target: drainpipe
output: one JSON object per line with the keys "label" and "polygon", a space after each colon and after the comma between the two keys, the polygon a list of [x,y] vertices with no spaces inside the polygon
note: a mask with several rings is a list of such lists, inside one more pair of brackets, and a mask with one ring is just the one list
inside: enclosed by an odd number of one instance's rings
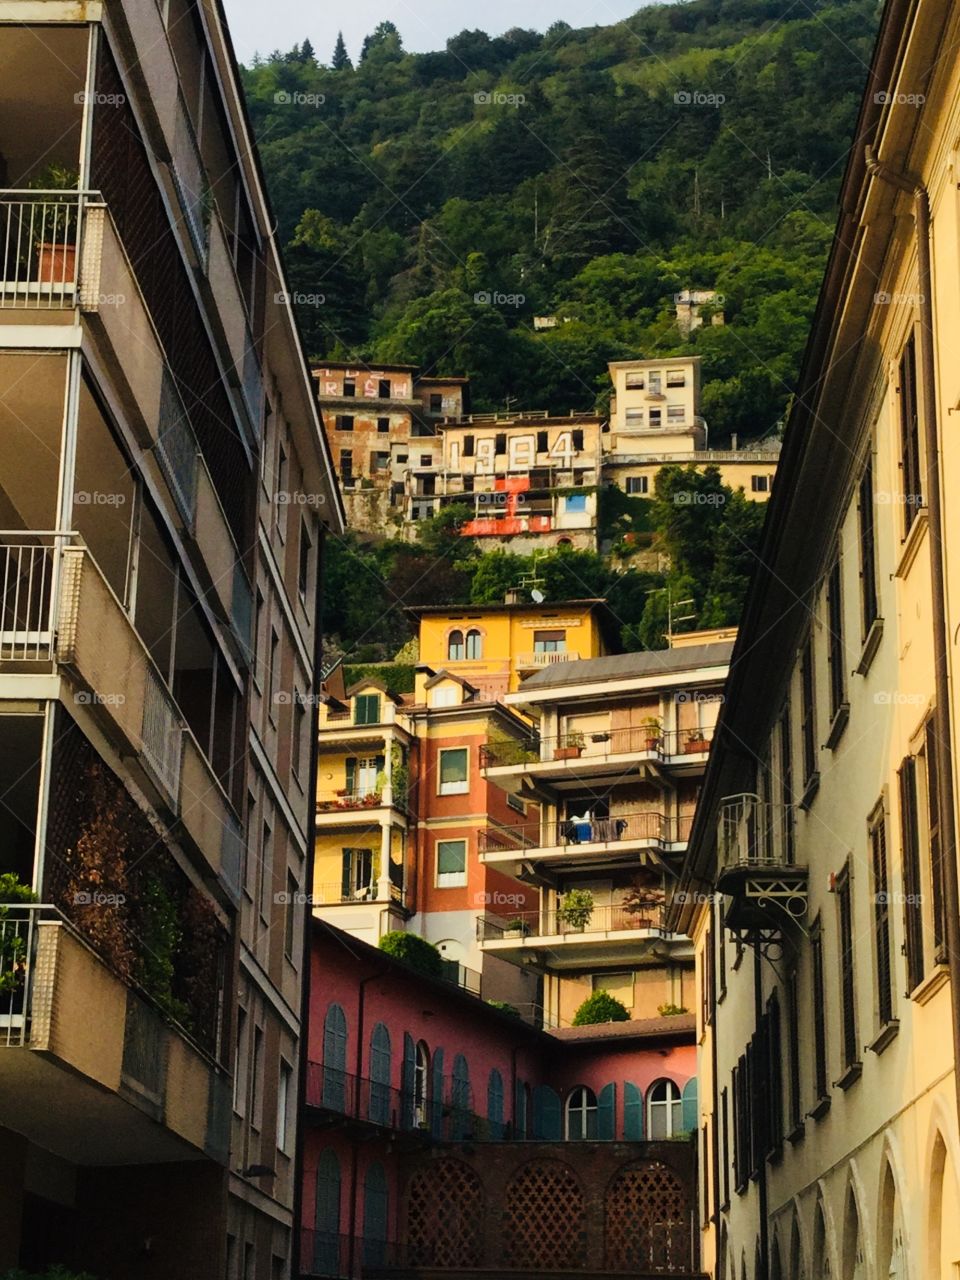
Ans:
{"label": "drainpipe", "polygon": [[718,1060],[718,1036],[719,1022],[717,998],[717,985],[718,981],[716,957],[718,947],[723,948],[725,941],[720,912],[711,907],[711,925],[718,924],[722,927],[718,930],[710,928],[710,942],[714,950],[711,966],[712,983],[709,995],[711,1013],[711,1053],[713,1096],[712,1102],[713,1124],[713,1136],[711,1156],[711,1171],[713,1190],[713,1215],[715,1246],[715,1275],[725,1275],[726,1259],[720,1260],[719,1256],[721,1228],[720,1143],[720,1127],[722,1118],[720,1111],[720,1090]]}
{"label": "drainpipe", "polygon": [[[767,1153],[764,1149],[759,1154],[757,1179],[759,1219],[760,1276],[765,1280],[769,1277],[768,1189],[767,1184]],[[759,940],[753,947],[754,961],[754,986],[755,1028],[758,1033],[763,1015],[763,1000],[760,944]],[[768,1136],[765,1132],[764,1139]]]}
{"label": "drainpipe", "polygon": [[957,866],[953,751],[951,721],[943,530],[933,332],[932,277],[930,246],[930,212],[928,191],[917,177],[890,169],[878,159],[873,148],[866,147],[866,172],[913,196],[916,225],[920,326],[920,355],[924,434],[927,468],[926,498],[928,507],[936,703],[933,717],[938,747],[938,812],[941,836],[941,865],[947,958],[950,975],[955,1084],[958,1119],[960,1125],[960,886]]}
{"label": "drainpipe", "polygon": [[[301,1251],[303,1180],[304,1176],[303,1159],[305,1130],[304,1107],[309,1059],[309,1033],[312,956],[312,905],[308,898],[303,918],[301,996],[299,1038],[299,1081],[300,1099],[295,1139],[293,1211],[293,1232],[291,1252],[291,1274],[294,1280],[300,1275]],[[315,611],[313,655],[313,675],[309,721],[310,727],[309,774],[311,793],[308,800],[306,839],[307,843],[304,885],[308,894],[312,894],[316,840],[317,836],[315,788],[318,770],[319,740],[319,706],[321,694],[323,653],[323,610],[326,560],[326,527],[321,525],[319,533],[315,590]]]}

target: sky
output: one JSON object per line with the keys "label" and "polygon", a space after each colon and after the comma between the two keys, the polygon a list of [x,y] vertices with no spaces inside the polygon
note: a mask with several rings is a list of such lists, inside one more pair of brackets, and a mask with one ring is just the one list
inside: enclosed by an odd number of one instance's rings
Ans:
{"label": "sky", "polygon": [[448,38],[465,29],[481,28],[493,37],[516,25],[543,31],[554,21],[563,19],[575,27],[612,24],[635,13],[644,0],[486,0],[478,5],[475,0],[350,0],[342,5],[323,0],[308,5],[299,0],[224,0],[238,57],[247,63],[255,52],[266,54],[277,48],[285,50],[309,37],[321,62],[329,62],[338,31],[342,29],[351,56],[356,60],[363,39],[381,20],[391,19],[400,30],[405,49],[417,52],[441,50]]}

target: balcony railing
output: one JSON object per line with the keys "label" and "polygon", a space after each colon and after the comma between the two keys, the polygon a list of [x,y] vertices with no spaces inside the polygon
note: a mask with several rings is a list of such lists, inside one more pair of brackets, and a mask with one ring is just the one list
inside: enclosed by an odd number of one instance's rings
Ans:
{"label": "balcony railing", "polygon": [[24,531],[0,531],[0,662],[50,662],[53,658],[58,558],[61,546],[70,540],[68,535],[44,532],[33,534],[35,542],[23,543]]}
{"label": "balcony railing", "polygon": [[372,787],[352,790],[325,791],[320,794],[317,801],[318,812],[328,812],[342,810],[370,809],[380,807],[383,803],[383,795],[381,790]]}
{"label": "balcony railing", "polygon": [[571,731],[555,736],[485,744],[480,749],[481,768],[509,765],[546,763],[557,760],[594,760],[609,756],[646,754],[673,761],[685,756],[696,756],[708,751],[714,735],[714,727],[669,730],[665,731],[655,726],[639,726],[588,731]]}
{"label": "balcony railing", "polygon": [[37,930],[41,912],[54,910],[50,908],[24,904],[0,907],[0,1047],[20,1046],[26,1044],[28,1039],[28,1015],[36,949]]}
{"label": "balcony railing", "polygon": [[[366,885],[355,888],[344,889],[341,884],[328,883],[315,887],[313,898],[314,905],[367,904],[385,905],[384,901],[379,895],[379,883],[374,881]],[[391,880],[389,902],[403,905],[405,898],[405,890]]]}
{"label": "balcony railing", "polygon": [[608,817],[579,820],[573,818],[512,826],[489,826],[479,832],[479,848],[481,853],[521,852],[537,848],[561,848],[574,849],[581,846],[604,845],[642,841],[663,845],[683,842],[688,838],[692,817],[672,818],[653,810],[633,813],[613,814]]}
{"label": "balcony railing", "polygon": [[749,870],[776,869],[793,865],[793,806],[765,801],[751,792],[727,798],[719,808],[717,838],[718,867],[722,871],[740,868]]}
{"label": "balcony railing", "polygon": [[517,659],[517,667],[521,669],[543,669],[559,663],[579,660],[580,656],[578,651],[553,651],[528,653],[519,655]]}
{"label": "balcony railing", "polygon": [[637,906],[599,905],[594,907],[585,921],[579,915],[571,921],[562,908],[537,912],[521,912],[509,918],[489,915],[477,918],[477,936],[479,941],[499,941],[532,937],[543,938],[578,937],[635,930],[665,930],[665,905],[662,898],[652,899],[649,903]]}
{"label": "balcony railing", "polygon": [[402,1089],[311,1060],[308,1064],[305,1100],[308,1107],[397,1131],[413,1133],[420,1132],[438,1141],[460,1141],[466,1138],[496,1140],[506,1135],[505,1127],[474,1113],[472,1089],[468,1081],[444,1077],[437,1097],[432,1079],[425,1095],[418,1095],[415,1089]]}
{"label": "balcony railing", "polygon": [[35,309],[73,307],[77,295],[79,247],[84,195],[78,191],[28,191],[0,190],[0,307]]}

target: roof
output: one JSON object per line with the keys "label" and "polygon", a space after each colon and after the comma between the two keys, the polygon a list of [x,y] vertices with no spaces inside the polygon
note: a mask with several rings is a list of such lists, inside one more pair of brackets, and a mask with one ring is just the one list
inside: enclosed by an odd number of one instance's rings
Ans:
{"label": "roof", "polygon": [[400,700],[398,696],[392,692],[390,690],[385,683],[373,677],[363,677],[345,690],[345,697],[351,697],[361,689],[371,687],[375,688],[394,702],[399,705]]}
{"label": "roof", "polygon": [[356,360],[349,362],[321,358],[311,362],[311,371],[315,377],[321,376],[322,370],[327,369],[347,371],[353,370],[370,374],[380,372],[408,372],[415,373],[417,366],[404,364],[394,364]]}
{"label": "roof", "polygon": [[665,650],[647,651],[557,663],[530,676],[523,683],[521,692],[552,687],[558,687],[590,682],[675,673],[711,666],[727,668],[733,651],[732,641]]}
{"label": "roof", "polygon": [[536,602],[467,604],[441,604],[411,605],[405,606],[405,611],[416,617],[427,615],[441,616],[452,615],[465,618],[486,613],[533,612],[546,610],[553,611],[573,607],[589,607],[607,606],[607,602],[603,597],[567,600]]}
{"label": "roof", "polygon": [[465,689],[474,693],[478,692],[477,687],[464,678],[450,671],[445,668],[441,668],[425,682],[425,688],[430,689],[444,680],[451,680],[459,684]]}
{"label": "roof", "polygon": [[677,1015],[553,1029],[549,1034],[562,1041],[592,1043],[599,1041],[622,1041],[640,1039],[661,1039],[665,1036],[680,1036],[693,1042],[696,1026],[695,1014],[686,1013]]}

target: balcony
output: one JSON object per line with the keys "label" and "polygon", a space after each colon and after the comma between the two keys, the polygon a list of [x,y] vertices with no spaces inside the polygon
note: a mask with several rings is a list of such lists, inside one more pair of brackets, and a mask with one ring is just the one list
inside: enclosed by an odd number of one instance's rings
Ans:
{"label": "balcony", "polygon": [[562,909],[519,913],[509,918],[486,914],[477,920],[477,936],[483,951],[516,964],[533,964],[553,970],[576,969],[594,964],[634,963],[653,953],[659,959],[692,958],[693,952],[689,939],[665,931],[665,904],[660,899],[641,907],[595,905],[584,923],[569,923]]}
{"label": "balcony", "polygon": [[364,821],[386,819],[385,811],[390,810],[402,814],[407,812],[406,797],[398,790],[396,795],[388,784],[380,788],[373,787],[350,790],[345,789],[319,791],[317,799],[317,819],[325,826],[335,826],[344,821],[352,825],[360,818]]}
{"label": "balcony", "polygon": [[725,918],[728,927],[735,931],[776,930],[789,921],[802,920],[807,908],[807,868],[794,862],[794,807],[765,801],[753,793],[746,793],[728,798],[720,805],[717,830],[717,889],[733,899]]}
{"label": "balcony", "polygon": [[0,193],[0,307],[28,310],[73,308],[77,304],[80,234],[87,195],[76,191],[27,191],[5,190]]}
{"label": "balcony", "polygon": [[432,1079],[425,1095],[418,1096],[412,1089],[401,1089],[312,1061],[307,1066],[305,1104],[309,1117],[315,1121],[327,1117],[350,1121],[363,1128],[372,1127],[443,1142],[495,1140],[505,1136],[505,1125],[498,1126],[474,1112],[472,1090],[469,1083],[448,1077],[441,1082],[439,1098],[435,1098]]}
{"label": "balcony", "polygon": [[107,965],[54,906],[19,904],[0,908],[0,1125],[29,1134],[38,1145],[78,1164],[140,1164],[203,1157],[226,1163],[230,1097],[228,1076],[144,995]]}
{"label": "balcony", "polygon": [[556,651],[536,652],[520,654],[516,659],[517,670],[541,670],[563,662],[570,662],[579,660],[581,655],[576,651]]}
{"label": "balcony", "polygon": [[511,790],[518,790],[524,779],[573,785],[586,778],[610,775],[620,779],[639,772],[649,776],[698,777],[704,772],[714,732],[714,726],[664,731],[655,726],[638,726],[584,731],[570,730],[557,736],[489,743],[480,748],[480,765],[490,779]]}
{"label": "balcony", "polygon": [[489,825],[477,833],[481,861],[516,876],[532,863],[561,868],[626,863],[635,866],[648,854],[655,863],[666,854],[682,854],[689,834],[692,817],[670,818],[658,811],[645,811],[615,814],[582,822],[572,819],[523,824],[515,826]]}

